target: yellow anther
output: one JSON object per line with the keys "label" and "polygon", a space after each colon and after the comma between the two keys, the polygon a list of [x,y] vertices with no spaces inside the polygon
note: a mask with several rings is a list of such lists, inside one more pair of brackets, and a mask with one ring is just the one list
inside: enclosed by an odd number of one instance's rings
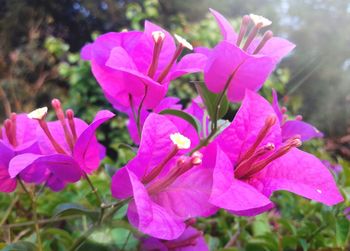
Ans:
{"label": "yellow anther", "polygon": [[28,118],[32,119],[36,119],[40,120],[44,118],[47,115],[48,109],[47,107],[41,107],[43,108],[39,108],[33,111],[27,115],[28,117]]}
{"label": "yellow anther", "polygon": [[155,42],[164,40],[165,39],[165,35],[164,32],[160,31],[156,31],[152,32],[152,35],[153,39]]}
{"label": "yellow anther", "polygon": [[191,143],[190,139],[179,133],[175,133],[170,135],[170,138],[174,144],[179,148],[177,149],[189,149],[191,144]]}
{"label": "yellow anther", "polygon": [[268,26],[272,24],[272,23],[273,22],[268,19],[262,16],[257,15],[253,14],[250,14],[249,16],[252,21],[253,21],[255,25],[260,25],[260,27],[264,27]]}
{"label": "yellow anther", "polygon": [[193,47],[187,40],[180,36],[176,34],[174,34],[175,39],[184,47],[190,49],[188,50],[193,50]]}

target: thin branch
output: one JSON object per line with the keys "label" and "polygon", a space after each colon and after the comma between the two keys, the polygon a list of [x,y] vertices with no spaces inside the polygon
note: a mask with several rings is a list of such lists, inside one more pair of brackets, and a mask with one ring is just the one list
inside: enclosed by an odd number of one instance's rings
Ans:
{"label": "thin branch", "polygon": [[138,133],[139,133],[139,138],[141,139],[142,130],[141,125],[141,111],[148,92],[148,87],[146,84],[145,88],[145,92],[140,104],[139,109],[138,107],[137,117],[137,121],[136,121]]}
{"label": "thin branch", "polygon": [[[46,224],[58,222],[72,219],[76,218],[80,218],[82,216],[76,215],[71,215],[73,216],[68,216],[59,218],[55,218],[38,220],[37,223],[40,225],[44,225]],[[17,223],[4,225],[0,226],[0,229],[17,228],[22,228],[22,227],[35,225],[35,221],[27,221],[29,222]]]}
{"label": "thin branch", "polygon": [[0,223],[0,225],[3,225],[6,221],[12,211],[13,208],[17,202],[19,198],[19,197],[17,194],[16,196],[11,202],[11,203],[7,209]]}
{"label": "thin branch", "polygon": [[239,237],[241,232],[239,228],[234,235],[232,235],[230,239],[227,243],[224,248],[228,248],[234,246],[235,243],[238,238]]}

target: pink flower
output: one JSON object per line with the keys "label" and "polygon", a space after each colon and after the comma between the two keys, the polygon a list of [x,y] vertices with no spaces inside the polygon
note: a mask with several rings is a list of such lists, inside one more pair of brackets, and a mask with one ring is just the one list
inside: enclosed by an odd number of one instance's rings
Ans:
{"label": "pink flower", "polygon": [[128,218],[131,224],[143,232],[157,238],[168,240],[176,239],[184,232],[186,225],[184,221],[190,218],[200,216],[206,216],[214,213],[216,208],[208,203],[212,181],[212,168],[208,163],[210,162],[204,158],[202,164],[202,157],[205,153],[196,152],[189,156],[184,156],[192,146],[190,139],[179,133],[179,129],[171,120],[164,116],[153,113],[149,115],[144,124],[140,146],[137,156],[121,169],[116,172],[112,179],[112,195],[118,199],[132,198],[128,208]]}
{"label": "pink flower", "polygon": [[166,251],[170,250],[177,251],[209,251],[208,247],[203,236],[203,233],[199,231],[192,227],[187,227],[186,229],[180,237],[174,240],[166,241],[168,240],[162,240],[151,237],[146,238],[142,240],[141,246],[142,250],[147,251]]}
{"label": "pink flower", "polygon": [[38,123],[28,118],[26,114],[18,114],[12,113],[10,119],[5,120],[3,128],[0,128],[0,192],[11,192],[15,190],[17,182],[15,178],[10,177],[9,170],[9,164],[11,159],[17,155],[28,153],[40,153],[40,150],[38,146],[36,134],[36,130]]}
{"label": "pink flower", "polygon": [[[227,91],[228,99],[232,102],[242,101],[246,89],[254,91],[258,91],[266,80],[282,57],[289,53],[295,46],[287,40],[273,36],[272,32],[268,31],[261,37],[256,37],[261,28],[270,24],[270,21],[256,15],[244,16],[239,34],[236,34],[228,21],[219,13],[211,9],[211,11],[219,25],[224,39],[214,48],[210,50],[198,47],[197,51],[207,55],[207,62],[204,68],[204,79],[208,89],[215,93],[219,93],[223,91]],[[247,36],[245,43],[242,44],[243,39],[247,32],[249,22],[253,22],[253,27]]]}
{"label": "pink flower", "polygon": [[307,141],[313,138],[318,138],[323,137],[323,133],[318,130],[317,128],[310,124],[303,121],[302,122],[302,117],[300,115],[296,116],[294,120],[288,120],[288,116],[285,114],[287,111],[285,107],[280,108],[279,104],[278,103],[278,98],[277,94],[275,90],[274,89],[272,93],[273,99],[273,103],[272,105],[274,109],[280,123],[282,131],[282,139],[285,140],[293,136],[294,135],[300,135],[302,141]]}
{"label": "pink flower", "polygon": [[[126,111],[127,115],[128,113],[129,119],[127,127],[130,135],[135,144],[139,144],[140,142],[140,138],[138,134],[137,121],[137,111],[134,110],[130,108]],[[153,112],[158,113],[166,109],[177,109],[181,110],[181,104],[179,104],[180,100],[178,98],[172,97],[165,97],[153,110]],[[142,130],[144,123],[146,119],[152,112],[147,109],[141,109],[140,116],[140,126]]]}
{"label": "pink flower", "polygon": [[[141,109],[140,116],[140,126],[142,130],[145,121],[148,116],[153,113],[159,113],[167,109],[178,110],[182,110],[182,106],[180,103],[180,99],[173,97],[166,97],[151,111],[145,109]],[[169,119],[176,125],[179,130],[179,132],[190,139],[193,145],[199,144],[199,136],[194,127],[185,120],[174,115],[164,115]],[[129,117],[128,126],[128,130],[131,137],[135,144],[139,144],[140,140],[136,120],[137,114],[133,114],[137,112],[132,109],[125,110]],[[193,100],[189,107],[183,110],[185,112],[193,116],[199,120],[199,122],[202,122],[204,114],[204,110]],[[207,129],[208,127],[208,120],[207,122]]]}
{"label": "pink flower", "polygon": [[210,147],[216,148],[216,162],[214,172],[213,190],[211,195],[210,202],[217,206],[224,208],[237,215],[254,215],[270,209],[273,205],[269,197],[275,190],[286,190],[330,206],[340,202],[344,200],[337,188],[332,175],[319,159],[312,155],[296,148],[301,145],[300,136],[296,135],[286,140],[282,141],[281,128],[277,120],[277,116],[271,105],[264,98],[248,90],[241,106],[230,126],[221,133]]}
{"label": "pink flower", "polygon": [[322,163],[332,172],[337,176],[343,171],[343,167],[339,164],[338,163],[334,164],[327,160],[322,160]]}
{"label": "pink flower", "polygon": [[133,31],[129,32],[109,33],[100,36],[91,44],[86,45],[83,49],[81,54],[83,59],[91,61],[92,72],[102,88],[108,100],[113,104],[116,109],[124,109],[130,107],[137,107],[141,105],[147,109],[156,107],[165,95],[170,81],[180,76],[188,73],[200,71],[205,63],[205,57],[201,54],[194,53],[184,56],[178,63],[177,60],[185,48],[192,49],[192,46],[186,41],[180,37],[176,36],[178,43],[177,48],[171,35],[167,31],[152,23],[146,20],[144,32]]}
{"label": "pink flower", "polygon": [[89,125],[77,118],[74,118],[74,114],[72,110],[67,110],[65,116],[58,99],[52,101],[52,104],[55,109],[58,121],[50,122],[45,121],[47,108],[42,108],[35,111],[27,116],[38,121],[40,126],[36,132],[41,153],[27,153],[16,156],[10,161],[9,172],[11,178],[18,176],[25,182],[38,184],[46,181],[48,186],[55,191],[62,190],[67,182],[75,182],[79,180],[83,174],[89,174],[98,168],[101,159],[104,155],[104,149],[98,142],[94,134],[95,131],[101,124],[114,116],[114,114],[105,110],[98,112],[93,122]]}

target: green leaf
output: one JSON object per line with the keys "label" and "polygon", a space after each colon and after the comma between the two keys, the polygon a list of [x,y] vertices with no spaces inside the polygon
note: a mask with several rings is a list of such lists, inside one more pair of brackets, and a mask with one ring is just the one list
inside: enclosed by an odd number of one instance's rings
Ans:
{"label": "green leaf", "polygon": [[306,240],[304,239],[299,239],[299,243],[303,249],[305,251],[309,250],[308,249],[308,245],[309,246]]}
{"label": "green leaf", "polygon": [[101,230],[94,231],[91,235],[89,239],[92,241],[97,243],[106,245],[112,243],[113,241],[111,234],[111,229],[102,228]]}
{"label": "green leaf", "polygon": [[113,218],[116,219],[121,219],[127,214],[128,204],[123,205],[114,215]]}
{"label": "green leaf", "polygon": [[21,241],[9,245],[5,247],[2,251],[36,251],[37,249],[35,245],[33,243],[25,241]]}
{"label": "green leaf", "polygon": [[282,244],[283,250],[296,250],[298,245],[298,238],[294,236],[286,236],[282,237]]}
{"label": "green leaf", "polygon": [[47,228],[49,229],[44,229],[43,233],[41,235],[43,240],[44,239],[46,241],[50,240],[52,242],[56,241],[57,242],[56,245],[60,245],[64,247],[68,250],[72,245],[73,241],[73,238],[70,233],[67,232],[61,229],[55,228]]}
{"label": "green leaf", "polygon": [[209,117],[210,117],[211,121],[214,121],[223,117],[227,112],[229,107],[229,103],[227,99],[227,96],[225,94],[224,96],[221,103],[220,109],[219,109],[217,118],[215,118],[216,107],[215,107],[218,101],[220,94],[216,94],[212,92],[207,88],[205,84],[201,82],[198,82],[195,84],[197,91],[201,97],[207,109]]}
{"label": "green leaf", "polygon": [[120,228],[115,228],[111,231],[111,235],[114,241],[114,244],[119,248],[117,249],[130,250],[137,250],[137,248],[138,240],[134,237],[130,231],[131,230]]}
{"label": "green leaf", "polygon": [[219,246],[220,242],[219,238],[211,236],[212,235],[205,235],[205,239],[208,246],[210,250],[217,250]]}
{"label": "green leaf", "polygon": [[271,227],[269,223],[269,220],[267,214],[263,214],[256,216],[256,218],[252,225],[254,236],[260,236],[268,233],[271,232]]}
{"label": "green leaf", "polygon": [[346,217],[339,217],[336,222],[336,241],[338,246],[344,246],[346,242],[347,238],[349,234],[349,230],[350,224]]}
{"label": "green leaf", "polygon": [[199,133],[201,130],[201,126],[199,121],[193,116],[183,111],[179,110],[170,109],[166,109],[162,111],[158,114],[169,115],[173,115],[181,118],[185,120],[191,124],[196,130]]}
{"label": "green leaf", "polygon": [[54,212],[54,216],[62,216],[81,215],[85,215],[93,219],[94,219],[98,218],[99,212],[89,209],[79,204],[71,203],[62,203],[55,208]]}

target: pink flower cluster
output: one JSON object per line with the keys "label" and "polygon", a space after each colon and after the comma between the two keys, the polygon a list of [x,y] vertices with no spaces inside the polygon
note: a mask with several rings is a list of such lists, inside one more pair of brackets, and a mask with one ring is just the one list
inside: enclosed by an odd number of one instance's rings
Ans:
{"label": "pink flower cluster", "polygon": [[[323,136],[316,128],[297,117],[288,121],[285,108],[279,108],[277,95],[274,90],[272,104],[257,93],[280,60],[294,48],[294,44],[282,38],[274,37],[271,31],[267,31],[260,37],[261,29],[272,23],[264,17],[253,15],[243,16],[239,33],[235,33],[228,21],[218,12],[211,10],[221,30],[224,39],[213,48],[194,47],[195,52],[181,56],[185,52],[194,48],[182,37],[175,35],[176,44],[172,35],[153,23],[146,21],[144,31],[113,32],[101,35],[92,43],[85,46],[82,51],[82,59],[91,61],[91,69],[106,97],[116,109],[129,115],[129,135],[139,147],[136,156],[116,172],[111,181],[111,193],[115,199],[129,201],[127,215],[131,224],[150,237],[143,240],[143,250],[208,250],[201,233],[188,224],[193,218],[213,216],[220,208],[240,216],[254,216],[272,208],[275,204],[269,199],[274,191],[285,190],[330,206],[342,202],[343,198],[336,186],[332,175],[324,164],[314,156],[299,149],[303,141]],[[63,190],[65,183],[74,182],[96,170],[104,153],[103,147],[97,142],[94,132],[100,124],[113,117],[113,113],[101,110],[90,125],[75,117],[71,109],[64,113],[58,100],[53,100],[52,105],[59,120],[46,123],[46,109],[39,109],[30,114],[13,115],[6,121],[0,135],[0,192],[10,192],[15,189],[17,180],[37,184],[44,183],[54,191]],[[231,102],[242,102],[240,107],[232,122],[225,126],[218,126],[218,118],[208,118],[205,97],[197,97],[184,111],[176,97],[165,97],[171,81],[183,75],[202,71],[208,92],[220,99],[225,96]],[[178,111],[201,123],[200,131],[183,117],[161,112],[168,109]]]}
{"label": "pink flower cluster", "polygon": [[47,107],[38,109],[29,114],[18,114],[13,113],[9,119],[5,120],[4,125],[0,132],[0,147],[1,151],[0,164],[0,192],[11,192],[15,190],[18,180],[22,182],[38,184],[44,184],[54,191],[59,191],[63,189],[66,183],[71,183],[79,181],[81,177],[90,174],[98,168],[101,159],[104,158],[104,147],[98,143],[94,133],[98,126],[114,116],[114,114],[106,110],[101,111],[97,113],[93,122],[89,125],[80,119],[74,117],[74,112],[70,109],[63,111],[59,100],[53,99],[52,105],[56,113],[58,120],[51,122],[46,122],[46,116],[48,111]]}

